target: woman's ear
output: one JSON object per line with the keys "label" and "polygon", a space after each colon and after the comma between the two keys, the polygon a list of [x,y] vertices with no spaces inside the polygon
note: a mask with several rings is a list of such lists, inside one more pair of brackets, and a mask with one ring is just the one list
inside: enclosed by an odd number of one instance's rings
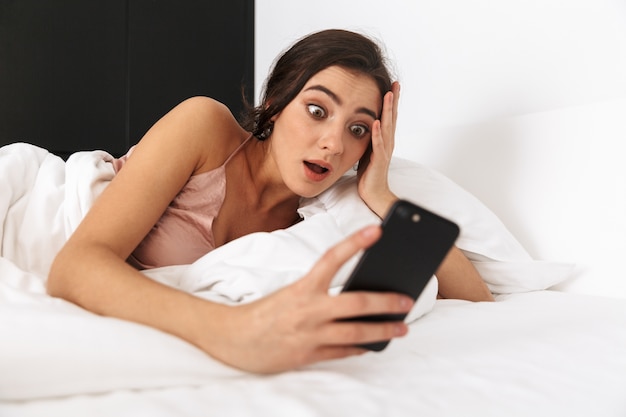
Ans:
{"label": "woman's ear", "polygon": [[282,112],[279,112],[277,113],[270,118],[270,121],[273,123],[277,120],[281,113]]}

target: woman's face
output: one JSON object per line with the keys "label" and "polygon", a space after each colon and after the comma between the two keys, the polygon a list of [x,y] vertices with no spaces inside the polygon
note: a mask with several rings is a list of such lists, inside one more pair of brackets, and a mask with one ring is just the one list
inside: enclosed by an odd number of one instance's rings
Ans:
{"label": "woman's face", "polygon": [[331,66],[319,72],[310,78],[298,95],[277,115],[273,118],[274,126],[271,138],[271,154],[286,185],[296,194],[305,197],[312,197],[321,193],[334,183],[363,156],[370,143],[372,126],[381,110],[382,98],[375,82],[371,77],[336,66]]}

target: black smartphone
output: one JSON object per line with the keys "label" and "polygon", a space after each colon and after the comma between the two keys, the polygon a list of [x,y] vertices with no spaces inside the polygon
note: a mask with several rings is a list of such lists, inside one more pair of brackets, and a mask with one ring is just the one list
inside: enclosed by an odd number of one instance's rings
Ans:
{"label": "black smartphone", "polygon": [[[440,265],[455,242],[460,232],[458,225],[451,221],[406,200],[397,200],[381,223],[382,237],[364,252],[348,279],[342,291],[360,291],[393,292],[405,294],[416,300]],[[403,321],[407,314],[388,314],[350,318],[351,321]],[[388,340],[359,346],[375,351],[382,351],[389,344]]]}

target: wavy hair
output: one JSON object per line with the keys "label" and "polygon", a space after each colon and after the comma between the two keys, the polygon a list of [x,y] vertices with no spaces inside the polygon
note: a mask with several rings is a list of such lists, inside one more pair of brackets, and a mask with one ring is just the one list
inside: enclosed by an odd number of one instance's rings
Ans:
{"label": "wavy hair", "polygon": [[386,59],[380,46],[370,38],[354,32],[336,29],[330,29],[311,34],[301,39],[279,56],[264,84],[261,103],[255,108],[244,101],[246,109],[240,125],[261,140],[267,139],[271,134],[273,126],[271,119],[285,108],[297,95],[312,76],[331,66],[337,66],[369,76],[374,80],[378,87],[382,98],[391,89],[392,81]]}

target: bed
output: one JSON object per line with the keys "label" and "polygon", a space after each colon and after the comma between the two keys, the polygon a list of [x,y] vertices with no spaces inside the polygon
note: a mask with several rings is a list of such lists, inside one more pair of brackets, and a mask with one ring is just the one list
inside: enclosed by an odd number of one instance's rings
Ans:
{"label": "bed", "polygon": [[[110,155],[102,151],[78,152],[66,161],[30,144],[14,144],[0,149],[2,231],[2,255],[0,263],[0,416],[150,415],[158,417],[207,415],[304,416],[406,416],[410,415],[465,416],[626,416],[626,303],[617,286],[613,293],[595,294],[579,282],[594,282],[593,268],[579,273],[586,259],[539,259],[526,249],[503,222],[484,202],[433,167],[395,156],[389,175],[394,192],[457,222],[462,229],[457,245],[468,255],[496,296],[495,303],[474,303],[457,300],[437,300],[437,278],[432,278],[408,318],[411,330],[406,337],[392,341],[386,351],[318,364],[275,375],[252,375],[222,365],[180,339],[137,324],[99,316],[45,294],[45,274],[56,251],[113,175]],[[209,253],[195,263],[144,271],[150,278],[219,302],[244,304],[297,279],[332,244],[363,225],[378,221],[356,195],[354,175],[349,174],[321,196],[301,202],[300,214],[306,220],[288,229],[245,236]],[[328,291],[339,290],[356,258],[339,272]],[[581,116],[561,109],[550,120]],[[522,122],[531,127],[538,119],[525,117]],[[441,132],[438,138],[451,137],[449,132]]]}

